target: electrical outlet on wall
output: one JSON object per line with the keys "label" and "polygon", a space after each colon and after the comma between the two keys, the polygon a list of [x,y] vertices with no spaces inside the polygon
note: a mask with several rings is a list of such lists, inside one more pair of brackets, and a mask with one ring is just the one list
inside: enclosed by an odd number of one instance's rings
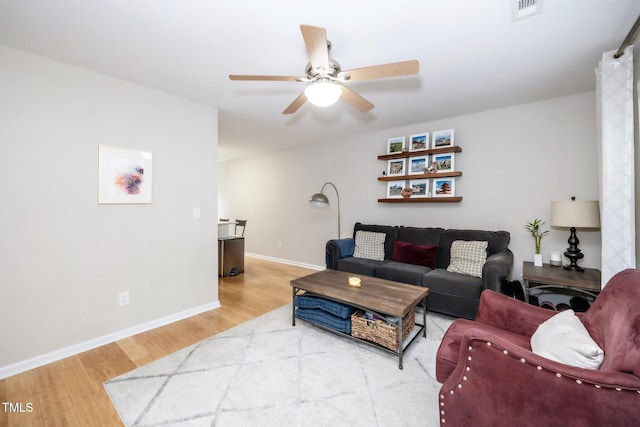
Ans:
{"label": "electrical outlet on wall", "polygon": [[130,304],[129,303],[129,291],[123,291],[119,293],[118,297],[119,305],[121,306]]}

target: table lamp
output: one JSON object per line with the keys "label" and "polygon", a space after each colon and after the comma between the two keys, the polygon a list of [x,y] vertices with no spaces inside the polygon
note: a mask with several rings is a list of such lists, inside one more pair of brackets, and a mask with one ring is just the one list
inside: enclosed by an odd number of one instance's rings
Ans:
{"label": "table lamp", "polygon": [[579,241],[576,234],[577,229],[597,229],[600,227],[599,206],[598,201],[576,201],[574,196],[570,201],[551,201],[551,217],[550,222],[552,227],[570,228],[570,236],[568,240],[569,246],[563,254],[570,260],[570,264],[564,266],[565,270],[584,271],[583,268],[577,265],[577,261],[585,256],[578,247]]}

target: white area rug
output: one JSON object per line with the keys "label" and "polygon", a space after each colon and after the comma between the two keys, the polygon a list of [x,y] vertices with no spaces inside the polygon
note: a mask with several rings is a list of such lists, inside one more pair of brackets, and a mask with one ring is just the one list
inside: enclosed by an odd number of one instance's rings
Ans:
{"label": "white area rug", "polygon": [[125,425],[132,426],[282,426],[438,426],[438,392],[440,385],[435,379],[435,355],[444,332],[451,322],[450,318],[431,313],[427,314],[427,338],[418,337],[404,353],[404,370],[398,369],[398,358],[391,354],[335,335],[299,320],[291,327],[291,305],[276,310],[106,382],[105,387]]}

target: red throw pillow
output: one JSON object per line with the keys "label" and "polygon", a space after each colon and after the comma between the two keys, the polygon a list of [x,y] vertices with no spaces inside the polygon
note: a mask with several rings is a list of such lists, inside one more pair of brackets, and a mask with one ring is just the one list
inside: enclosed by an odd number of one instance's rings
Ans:
{"label": "red throw pillow", "polygon": [[430,245],[419,245],[395,240],[392,259],[394,261],[417,265],[425,266],[435,270],[436,267],[438,246]]}

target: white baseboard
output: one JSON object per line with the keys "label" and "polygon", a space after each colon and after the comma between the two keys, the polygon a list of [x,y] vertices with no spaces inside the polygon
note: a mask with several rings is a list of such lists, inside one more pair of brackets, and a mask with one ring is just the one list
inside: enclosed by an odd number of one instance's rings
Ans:
{"label": "white baseboard", "polygon": [[326,266],[321,266],[294,261],[278,258],[257,254],[249,253],[245,253],[245,256],[276,262],[289,265],[307,268],[320,271],[326,269]]}
{"label": "white baseboard", "polygon": [[0,367],[0,380],[26,371],[40,367],[45,365],[116,341],[166,325],[214,309],[222,307],[218,299],[214,302],[196,307],[151,321],[129,328],[109,334],[51,352],[23,361],[8,366]]}

